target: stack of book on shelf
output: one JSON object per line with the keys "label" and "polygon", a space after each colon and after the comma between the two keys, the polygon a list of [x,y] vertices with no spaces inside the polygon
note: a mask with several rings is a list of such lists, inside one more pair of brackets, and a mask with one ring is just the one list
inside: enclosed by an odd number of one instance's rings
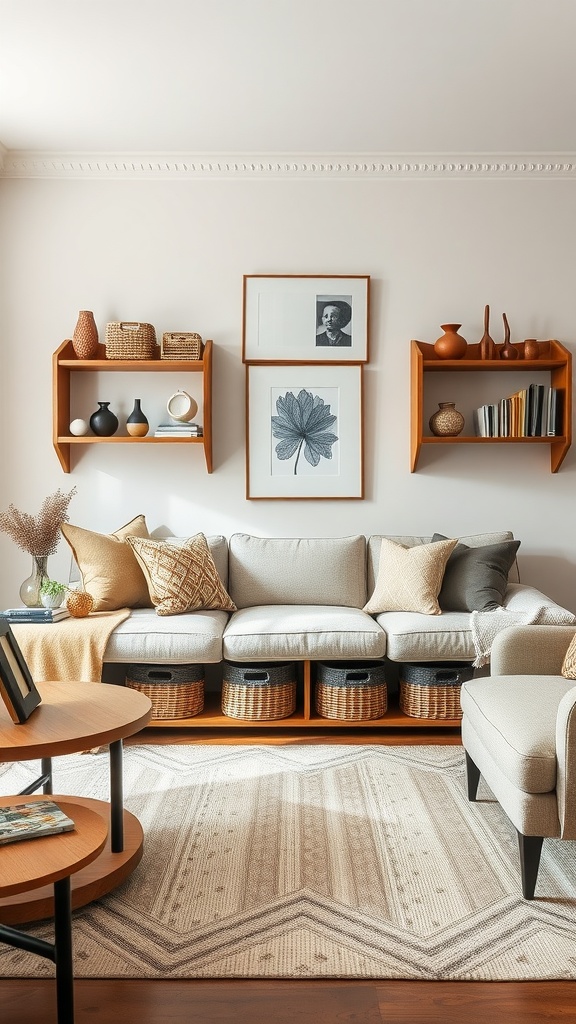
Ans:
{"label": "stack of book on shelf", "polygon": [[562,408],[563,393],[560,389],[542,384],[531,384],[528,388],[522,389],[496,403],[484,405],[475,410],[474,417],[476,436],[485,437],[554,437],[563,435]]}
{"label": "stack of book on shelf", "polygon": [[24,607],[12,608],[0,612],[0,617],[4,618],[13,623],[24,623],[28,622],[41,623],[53,623],[69,617],[70,613],[67,608],[49,609],[41,607],[32,608]]}
{"label": "stack of book on shelf", "polygon": [[199,437],[203,435],[203,427],[193,422],[173,422],[171,423],[160,423],[155,430],[155,436],[160,437]]}
{"label": "stack of book on shelf", "polygon": [[0,808],[0,845],[15,841],[57,834],[73,830],[75,826],[74,821],[65,814],[53,800],[42,800],[41,801],[18,803]]}

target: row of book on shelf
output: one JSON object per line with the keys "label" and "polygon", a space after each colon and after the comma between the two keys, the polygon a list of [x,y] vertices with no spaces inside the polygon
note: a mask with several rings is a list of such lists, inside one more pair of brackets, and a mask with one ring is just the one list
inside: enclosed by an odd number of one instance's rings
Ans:
{"label": "row of book on shelf", "polygon": [[188,437],[203,437],[203,429],[201,425],[191,422],[172,422],[170,423],[160,423],[155,431],[155,436]]}
{"label": "row of book on shelf", "polygon": [[563,410],[562,405],[563,393],[561,389],[543,384],[532,384],[495,403],[482,405],[474,411],[474,423],[476,436],[485,437],[551,437],[563,435]]}

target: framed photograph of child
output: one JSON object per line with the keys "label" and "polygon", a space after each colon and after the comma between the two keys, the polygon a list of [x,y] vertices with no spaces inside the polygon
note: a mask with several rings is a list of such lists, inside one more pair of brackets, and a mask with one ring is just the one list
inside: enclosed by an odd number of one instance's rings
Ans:
{"label": "framed photograph of child", "polygon": [[245,275],[243,291],[243,321],[242,358],[245,363],[285,362],[318,363],[341,362],[363,363],[368,361],[369,305],[370,276]]}

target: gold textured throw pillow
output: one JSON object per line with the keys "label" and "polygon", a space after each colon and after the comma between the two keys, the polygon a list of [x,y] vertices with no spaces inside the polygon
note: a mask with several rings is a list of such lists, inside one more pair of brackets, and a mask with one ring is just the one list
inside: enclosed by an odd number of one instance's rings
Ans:
{"label": "gold textured throw pillow", "polygon": [[151,602],[147,582],[133,551],[125,541],[127,537],[149,537],[144,515],[140,515],[110,535],[101,534],[69,524],[61,524],[61,531],[71,548],[81,574],[84,589],[92,595],[94,602],[93,611],[110,611],[122,608],[151,607]]}
{"label": "gold textured throw pillow", "polygon": [[569,646],[564,659],[561,670],[562,676],[569,679],[576,679],[576,633]]}
{"label": "gold textured throw pillow", "polygon": [[434,615],[441,614],[438,598],[447,561],[458,540],[452,539],[410,547],[382,538],[377,578],[373,594],[364,608],[366,612],[375,614],[387,611],[409,611]]}
{"label": "gold textured throw pillow", "polygon": [[235,612],[236,608],[221,581],[204,535],[200,533],[185,542],[181,547],[162,541],[132,537],[127,539],[137,558],[147,579],[150,596],[158,615],[171,615],[193,610],[214,609]]}

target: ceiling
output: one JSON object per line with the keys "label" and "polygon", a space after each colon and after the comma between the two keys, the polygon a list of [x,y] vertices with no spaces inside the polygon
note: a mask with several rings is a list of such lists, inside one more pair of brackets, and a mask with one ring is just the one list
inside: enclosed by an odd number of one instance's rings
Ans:
{"label": "ceiling", "polygon": [[576,3],[572,0],[0,0],[0,143],[9,151],[120,153],[436,153],[571,153],[576,151]]}

